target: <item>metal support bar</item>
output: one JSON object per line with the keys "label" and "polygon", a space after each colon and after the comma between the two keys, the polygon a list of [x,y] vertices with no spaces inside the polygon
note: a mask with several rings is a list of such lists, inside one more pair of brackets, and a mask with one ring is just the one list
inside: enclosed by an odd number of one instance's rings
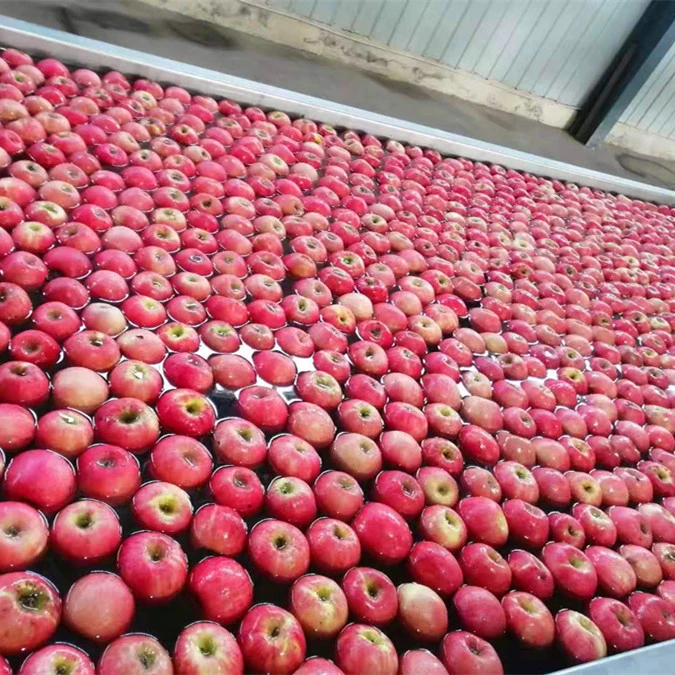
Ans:
{"label": "metal support bar", "polygon": [[375,135],[438,150],[442,154],[460,156],[483,162],[500,164],[510,168],[572,182],[610,192],[618,192],[639,199],[675,205],[675,191],[554,160],[524,152],[326,100],[168,59],[0,15],[0,45],[12,46],[36,55],[52,56],[70,64],[105,70],[115,69],[128,74],[182,86],[190,90],[232,99],[244,104],[282,110],[292,115],[309,117],[339,128],[350,128]]}
{"label": "metal support bar", "polygon": [[664,56],[675,42],[675,0],[652,0],[642,16],[618,52],[613,61],[589,95],[569,129],[570,133],[578,140],[590,147],[596,147],[601,144]]}

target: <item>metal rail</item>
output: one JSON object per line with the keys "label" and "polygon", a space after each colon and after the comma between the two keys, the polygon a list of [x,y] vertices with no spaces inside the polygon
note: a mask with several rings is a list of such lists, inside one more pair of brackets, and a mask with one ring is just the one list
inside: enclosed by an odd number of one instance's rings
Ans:
{"label": "metal rail", "polygon": [[433,148],[444,154],[463,156],[474,160],[501,164],[507,167],[576,183],[611,192],[618,192],[635,198],[675,205],[675,191],[535,155],[349,106],[168,59],[0,15],[0,43],[33,53],[49,55],[70,63],[98,69],[116,69],[125,73],[179,85],[191,90],[234,99],[242,103],[270,109],[279,109],[291,114],[309,117],[334,126],[351,128],[382,137],[388,137],[411,144]]}

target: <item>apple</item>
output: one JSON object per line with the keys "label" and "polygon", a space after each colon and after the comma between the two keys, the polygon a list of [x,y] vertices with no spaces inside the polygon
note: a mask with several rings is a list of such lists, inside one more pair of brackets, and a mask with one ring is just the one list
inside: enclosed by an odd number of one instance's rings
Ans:
{"label": "apple", "polygon": [[9,463],[5,472],[3,489],[6,499],[28,502],[48,515],[54,514],[73,500],[76,487],[75,471],[68,460],[50,450],[36,449],[22,452],[14,457]]}
{"label": "apple", "polygon": [[339,635],[336,642],[336,664],[347,675],[365,672],[380,673],[384,675],[397,675],[399,662],[396,650],[390,639],[378,628],[362,624],[349,624]]}
{"label": "apple", "polygon": [[637,585],[642,588],[652,588],[656,586],[661,582],[663,575],[659,561],[651,551],[638,545],[630,544],[625,544],[619,547],[618,552],[632,567],[636,577]]}
{"label": "apple", "polygon": [[503,597],[501,603],[505,614],[508,631],[514,635],[518,641],[530,648],[541,649],[550,646],[555,638],[555,625],[553,617],[544,603],[536,596],[525,592],[513,591]]}
{"label": "apple", "polygon": [[239,628],[238,641],[247,669],[254,672],[294,673],[304,661],[306,652],[306,640],[300,623],[290,612],[270,604],[260,604],[250,609],[244,617]]}
{"label": "apple", "polygon": [[630,609],[634,612],[641,624],[645,634],[654,641],[658,642],[673,639],[675,635],[675,613],[668,602],[659,596],[643,592],[636,592],[630,596],[628,602]]}
{"label": "apple", "polygon": [[406,630],[417,640],[435,642],[439,640],[447,632],[448,624],[448,616],[445,604],[440,596],[430,588],[418,583],[404,583],[397,588],[398,602],[398,614],[399,620]]}
{"label": "apple", "polygon": [[290,592],[290,608],[307,635],[311,637],[324,639],[336,636],[346,624],[348,616],[348,605],[346,597],[339,585],[334,581],[326,577],[314,574],[308,574],[295,581]]}
{"label": "apple", "polygon": [[508,539],[509,533],[507,521],[500,506],[491,500],[484,497],[467,497],[459,501],[459,513],[466,526],[469,538],[496,547],[504,545]]}
{"label": "apple", "polygon": [[247,420],[236,418],[229,418],[217,423],[213,436],[213,449],[217,458],[223,462],[251,468],[263,463],[267,455],[267,446],[263,432],[256,426]]}
{"label": "apple", "polygon": [[116,552],[121,542],[122,532],[118,516],[112,508],[103,502],[89,499],[82,499],[67,506],[58,513],[54,519],[51,532],[50,541],[53,550],[65,558],[77,564],[94,564],[105,560]]}
{"label": "apple", "polygon": [[97,673],[101,675],[113,675],[121,671],[132,675],[140,675],[148,672],[148,663],[158,675],[170,675],[173,671],[171,659],[168,653],[154,637],[140,633],[130,633],[120,637],[109,644],[98,662]]}
{"label": "apple", "polygon": [[25,651],[32,651],[50,639],[58,627],[61,616],[61,600],[55,587],[45,578],[33,572],[19,571],[0,575],[0,614],[5,617],[0,633],[0,653],[7,656],[19,654]]}
{"label": "apple", "polygon": [[81,650],[73,646],[65,644],[55,644],[44,647],[30,655],[23,663],[19,672],[23,675],[36,675],[47,672],[68,672],[74,675],[94,675],[95,671],[94,665],[87,655]]}
{"label": "apple", "polygon": [[405,652],[400,659],[399,668],[400,675],[414,675],[421,672],[427,673],[430,675],[447,675],[447,671],[441,661],[430,652],[424,649],[416,649]]}
{"label": "apple", "polygon": [[130,626],[135,614],[135,602],[131,591],[117,575],[107,572],[93,572],[78,579],[71,587],[64,601],[63,614],[64,622],[69,628],[87,639],[99,644],[106,644],[122,635]]}
{"label": "apple", "polygon": [[639,511],[625,506],[613,506],[607,512],[616,527],[617,533],[617,539],[619,543],[636,545],[648,548],[651,546],[653,537],[649,524]]}
{"label": "apple", "polygon": [[89,497],[103,501],[112,506],[117,506],[128,503],[139,487],[141,482],[140,468],[138,460],[135,456],[118,446],[105,444],[99,444],[89,447],[77,460],[77,486],[80,492]]}
{"label": "apple", "polygon": [[480,637],[469,632],[459,630],[447,634],[443,640],[441,650],[442,661],[449,675],[461,675],[465,673],[490,673],[496,675],[502,675],[504,671],[499,657],[493,646],[488,642]]}
{"label": "apple", "polygon": [[0,572],[4,573],[28,568],[38,561],[47,549],[49,540],[49,529],[46,520],[42,514],[26,503],[10,501],[0,502]]}
{"label": "apple", "polygon": [[409,555],[407,563],[409,572],[414,580],[420,584],[427,586],[445,598],[449,597],[462,585],[464,578],[462,570],[455,557],[441,545],[428,541],[414,543]]}
{"label": "apple", "polygon": [[316,517],[317,509],[315,497],[310,486],[299,478],[291,477],[277,477],[269,484],[265,498],[265,506],[268,513],[271,517],[288,522],[302,529],[306,528]]}
{"label": "apple", "polygon": [[192,568],[188,581],[188,587],[197,599],[201,608],[203,616],[207,619],[226,626],[239,620],[249,609],[253,601],[253,585],[247,572],[241,565],[232,559],[219,556],[204,558]]}
{"label": "apple", "polygon": [[[354,517],[364,503],[364,495],[356,480],[350,474],[339,471],[325,471],[316,479],[313,488],[319,511],[327,516],[348,522]],[[270,458],[273,453],[270,445]]]}
{"label": "apple", "polygon": [[577,599],[590,599],[596,591],[598,583],[598,576],[592,563],[586,555],[573,546],[563,543],[548,543],[542,551],[543,560],[553,576],[557,587],[565,594]]}
{"label": "apple", "polygon": [[583,663],[606,657],[607,646],[602,633],[596,624],[589,618],[577,611],[565,609],[559,612],[555,618],[557,637],[560,646],[570,659],[578,663]]}
{"label": "apple", "polygon": [[271,579],[280,583],[289,583],[300,577],[308,570],[310,563],[310,551],[308,542],[303,533],[293,525],[278,520],[268,519],[255,524],[249,535],[248,546],[249,555],[256,568],[264,575]]}
{"label": "apple", "polygon": [[402,517],[393,509],[385,504],[373,503],[366,503],[357,514],[352,522],[352,526],[360,541],[362,550],[384,565],[393,565],[405,559],[411,549],[413,541],[412,534],[408,525]]}
{"label": "apple", "polygon": [[243,675],[244,669],[243,656],[235,638],[228,630],[217,624],[209,621],[199,621],[189,625],[180,632],[173,651],[173,664],[176,671],[188,675],[194,675],[205,672],[214,671],[229,675]]}
{"label": "apple", "polygon": [[389,577],[379,570],[365,567],[354,567],[346,573],[342,581],[342,589],[347,599],[350,612],[358,620],[377,626],[387,625],[396,617],[398,609],[398,599],[396,589]]}
{"label": "apple", "polygon": [[361,555],[361,545],[356,533],[351,527],[341,521],[328,518],[320,518],[312,523],[306,534],[310,550],[310,559],[315,568],[327,574],[335,575],[342,573],[359,563]]}
{"label": "apple", "polygon": [[184,490],[189,490],[199,488],[207,482],[213,469],[213,461],[209,452],[203,444],[196,440],[187,436],[175,435],[169,435],[161,439],[153,446],[149,458],[149,470],[153,478],[162,481],[173,484]]}
{"label": "apple", "polygon": [[453,598],[453,604],[461,624],[471,632],[484,639],[489,640],[495,639],[504,633],[506,626],[505,614],[499,601],[494,595],[485,589],[475,586],[463,586],[455,594]]}
{"label": "apple", "polygon": [[643,628],[632,610],[626,605],[618,600],[611,598],[594,598],[589,605],[589,611],[590,619],[595,623],[602,633],[609,648],[615,652],[622,652],[643,647],[645,639]]}
{"label": "apple", "polygon": [[[169,601],[181,591],[186,582],[188,569],[187,558],[179,544],[168,536],[158,532],[139,532],[125,539],[118,552],[117,565],[121,577],[134,594],[135,598],[141,602],[155,604]],[[149,576],[152,569],[155,573]],[[162,574],[157,574],[158,569]]]}
{"label": "apple", "polygon": [[512,573],[506,561],[496,550],[485,544],[473,543],[464,547],[460,554],[460,561],[465,581],[469,584],[482,587],[499,596],[504,595],[511,587]]}
{"label": "apple", "polygon": [[598,580],[598,587],[605,594],[618,598],[624,597],[636,589],[637,581],[636,575],[631,566],[620,554],[608,548],[601,546],[589,546],[585,551],[586,556],[590,559],[596,571]]}

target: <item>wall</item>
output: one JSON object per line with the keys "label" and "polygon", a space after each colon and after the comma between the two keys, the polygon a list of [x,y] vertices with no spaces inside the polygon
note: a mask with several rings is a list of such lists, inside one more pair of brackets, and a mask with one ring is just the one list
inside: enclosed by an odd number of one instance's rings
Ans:
{"label": "wall", "polygon": [[645,83],[621,117],[619,121],[610,134],[608,141],[647,154],[672,159],[675,154],[675,44],[667,53]]}
{"label": "wall", "polygon": [[223,25],[356,67],[564,129],[570,123],[583,100],[641,14],[650,0],[143,0],[149,3]]}
{"label": "wall", "polygon": [[648,5],[650,0],[254,0],[259,4],[290,15],[298,16],[406,53],[466,71],[515,89],[578,108],[588,93],[608,66],[616,52]]}

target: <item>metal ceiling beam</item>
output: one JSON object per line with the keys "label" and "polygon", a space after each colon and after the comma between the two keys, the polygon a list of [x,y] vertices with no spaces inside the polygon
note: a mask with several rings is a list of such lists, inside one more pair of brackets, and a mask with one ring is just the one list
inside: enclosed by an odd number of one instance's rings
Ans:
{"label": "metal ceiling beam", "polygon": [[570,133],[578,140],[590,147],[596,147],[602,143],[664,56],[675,42],[675,0],[652,0],[633,30],[624,43],[612,62],[588,97],[569,129]]}

